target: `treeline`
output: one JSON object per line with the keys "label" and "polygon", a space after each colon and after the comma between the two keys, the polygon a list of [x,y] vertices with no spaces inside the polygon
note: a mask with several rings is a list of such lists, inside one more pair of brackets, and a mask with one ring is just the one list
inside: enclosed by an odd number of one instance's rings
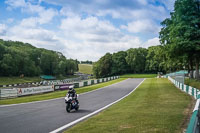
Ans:
{"label": "treeline", "polygon": [[63,75],[63,76],[72,74],[76,71],[78,71],[78,61],[76,60],[70,59],[66,59],[66,58],[62,53],[41,48],[37,48],[31,45],[31,44],[19,42],[9,41],[5,41],[0,39],[0,76],[19,76],[23,74],[23,75],[28,76],[36,76],[44,74],[45,75],[51,75],[55,76],[59,75]]}
{"label": "treeline", "polygon": [[88,61],[81,61],[81,64],[92,64],[94,62],[90,61],[86,60]]}
{"label": "treeline", "polygon": [[170,72],[183,69],[184,65],[184,60],[174,60],[170,58],[169,57],[164,46],[152,46],[147,49],[145,48],[132,48],[126,51],[120,51],[116,53],[111,54],[109,53],[106,54],[97,61],[93,66],[93,72],[96,77],[104,77],[112,75],[119,75],[129,73],[151,73],[164,72],[162,73]]}

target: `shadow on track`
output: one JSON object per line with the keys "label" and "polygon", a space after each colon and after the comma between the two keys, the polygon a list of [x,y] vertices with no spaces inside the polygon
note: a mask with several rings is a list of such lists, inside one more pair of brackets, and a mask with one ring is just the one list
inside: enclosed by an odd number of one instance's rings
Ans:
{"label": "shadow on track", "polygon": [[91,113],[93,111],[89,110],[80,109],[77,111],[74,110],[69,113]]}

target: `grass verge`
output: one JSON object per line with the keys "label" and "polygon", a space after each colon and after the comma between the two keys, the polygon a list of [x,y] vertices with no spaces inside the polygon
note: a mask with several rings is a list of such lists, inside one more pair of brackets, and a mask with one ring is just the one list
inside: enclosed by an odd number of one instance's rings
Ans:
{"label": "grass verge", "polygon": [[87,74],[93,74],[93,66],[89,64],[80,64],[78,65],[79,67],[79,72]]}
{"label": "grass verge", "polygon": [[106,110],[91,118],[73,127],[64,133],[72,133],[76,132],[87,133],[94,133],[92,132],[99,133],[128,133],[149,132],[147,133],[161,132],[163,133],[182,132],[183,128],[186,128],[187,122],[186,118],[188,118],[190,113],[193,99],[188,95],[182,92],[178,89],[173,86],[167,79],[158,79],[146,79],[136,91],[118,103],[112,106]]}
{"label": "grass verge", "polygon": [[120,78],[153,78],[157,76],[157,74],[124,74],[126,75],[121,75]]}
{"label": "grass verge", "polygon": [[185,84],[191,86],[200,90],[200,81],[195,79],[191,79],[187,78],[189,79],[185,79]]}
{"label": "grass verge", "polygon": [[[0,100],[0,105],[11,104],[23,103],[37,101],[52,99],[56,98],[63,97],[66,95],[67,91],[57,91],[49,93],[35,95],[29,96],[21,97],[10,99]],[[89,86],[78,88],[77,87],[76,91],[78,94],[90,91],[95,90],[99,88],[100,88],[116,83],[124,80],[126,80],[121,78],[119,79],[118,79],[102,83]]]}

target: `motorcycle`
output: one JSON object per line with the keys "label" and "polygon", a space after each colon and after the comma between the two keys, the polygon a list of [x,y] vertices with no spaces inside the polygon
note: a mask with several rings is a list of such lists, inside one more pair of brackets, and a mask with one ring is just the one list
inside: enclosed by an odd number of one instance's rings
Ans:
{"label": "motorcycle", "polygon": [[71,110],[75,109],[77,111],[79,108],[79,104],[77,99],[78,98],[78,94],[76,97],[76,98],[72,97],[71,95],[70,97],[68,93],[65,98],[66,107],[66,111],[69,113]]}

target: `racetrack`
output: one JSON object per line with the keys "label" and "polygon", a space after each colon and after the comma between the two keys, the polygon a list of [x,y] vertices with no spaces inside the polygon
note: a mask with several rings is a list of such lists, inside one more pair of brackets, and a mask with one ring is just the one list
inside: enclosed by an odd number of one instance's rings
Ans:
{"label": "racetrack", "polygon": [[14,133],[18,132],[23,133],[43,133],[50,132],[71,122],[76,120],[97,110],[121,98],[129,93],[139,85],[144,79],[129,79],[109,86],[102,89],[99,89],[95,91],[79,95],[80,110],[76,112],[68,113],[66,112],[64,98],[53,100],[26,104],[22,104],[11,106],[0,106],[0,132],[7,133]]}

